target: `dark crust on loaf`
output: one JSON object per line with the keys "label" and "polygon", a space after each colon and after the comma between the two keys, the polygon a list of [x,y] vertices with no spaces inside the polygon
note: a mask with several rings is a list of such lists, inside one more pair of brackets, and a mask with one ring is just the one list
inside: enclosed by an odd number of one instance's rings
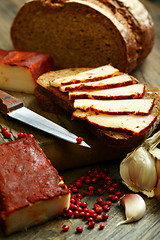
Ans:
{"label": "dark crust on loaf", "polygon": [[132,32],[134,36],[137,46],[137,65],[141,64],[146,57],[150,52],[154,44],[155,34],[154,25],[150,15],[145,13],[147,12],[147,11],[140,1],[127,1],[127,7],[125,4],[122,0],[116,0],[118,1],[111,0],[105,1],[107,0],[100,0],[100,1],[109,6],[112,10],[114,14],[118,17],[117,15],[118,13],[122,15],[122,16],[126,21],[123,20],[123,23],[127,25],[127,26]]}
{"label": "dark crust on loaf", "polygon": [[68,193],[68,188],[62,188],[59,186],[61,179],[58,174],[57,170],[53,167],[51,163],[47,158],[38,144],[34,138],[27,136],[12,142],[0,143],[0,165],[1,163],[0,172],[0,214],[3,220],[11,213],[19,209],[30,205],[40,200],[45,200],[52,199],[57,197]]}
{"label": "dark crust on loaf", "polygon": [[[45,74],[38,79],[38,85],[36,88],[35,93],[39,106],[45,111],[55,112],[55,106],[59,105],[61,107],[67,111],[71,112],[72,113],[74,109],[73,108],[73,102],[69,100],[68,95],[69,94],[60,92],[58,88],[51,87],[46,85],[46,82],[49,82],[49,75],[53,80],[54,74],[56,72],[51,72],[53,73]],[[115,146],[117,148],[124,147],[124,148],[128,147],[132,149],[133,147],[137,146],[143,142],[152,132],[155,126],[152,127],[143,134],[139,136],[132,136],[128,134],[119,132],[117,131],[109,130],[105,130],[94,126],[85,122],[85,126],[87,126],[93,133],[95,135],[105,143],[109,145]],[[156,116],[159,115],[160,111],[160,96],[159,94],[160,90],[156,88],[150,87],[151,88],[148,87],[144,96],[144,98],[155,98],[155,104],[152,110],[152,114]],[[65,74],[65,70],[68,75],[69,75],[69,70],[64,69],[57,72],[60,78],[61,72],[62,74],[62,78]],[[55,74],[55,79],[57,75],[57,79],[58,78],[57,74],[56,76]]]}
{"label": "dark crust on loaf", "polygon": [[[106,16],[102,14],[94,9],[85,5],[85,0],[83,5],[79,3],[71,3],[63,1],[39,0],[28,2],[20,9],[12,25],[11,32],[11,37],[15,48],[20,50],[39,51],[50,53],[53,57],[57,68],[84,67],[96,67],[111,63],[123,72],[130,72],[140,64],[149,53],[153,45],[153,41],[154,37],[152,19],[147,26],[143,26],[132,14],[126,7],[119,3],[119,1],[103,0],[87,0],[87,2],[94,3],[106,12]],[[51,26],[49,22],[55,22],[55,27]],[[61,19],[67,19],[66,24]],[[59,33],[63,33],[65,37],[60,36]],[[59,41],[63,38],[63,42]]]}
{"label": "dark crust on loaf", "polygon": [[[118,0],[118,4],[119,4],[121,8],[122,14],[125,18],[127,18],[130,28],[135,36],[138,48],[137,51],[138,55],[137,64],[140,65],[151,51],[153,47],[155,38],[155,34],[154,25],[151,16],[148,14],[146,14],[146,10],[147,11],[140,1],[139,3],[141,6],[137,6],[135,7],[139,10],[140,9],[142,10],[138,12],[137,13],[135,16],[135,10],[133,15],[132,13],[132,9],[128,7],[126,7],[122,0]],[[128,5],[130,2],[131,1],[128,1]],[[136,1],[135,4],[136,5],[137,5]]]}

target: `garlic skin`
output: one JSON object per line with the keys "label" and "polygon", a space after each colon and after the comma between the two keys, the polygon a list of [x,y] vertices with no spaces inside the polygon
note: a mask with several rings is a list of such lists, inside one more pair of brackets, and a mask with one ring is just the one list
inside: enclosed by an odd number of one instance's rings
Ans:
{"label": "garlic skin", "polygon": [[157,180],[158,178],[156,186],[154,190],[154,194],[157,199],[160,200],[160,149],[158,148],[156,148],[152,150],[151,153],[154,158],[155,158],[156,162]]}
{"label": "garlic skin", "polygon": [[146,210],[146,206],[145,202],[141,196],[137,194],[126,194],[120,198],[119,203],[121,205],[125,208],[125,212],[126,220],[120,222],[117,226],[121,225],[122,224],[129,223],[140,220],[145,214]]}
{"label": "garlic skin", "polygon": [[135,192],[139,192],[139,191],[143,192],[149,196],[152,197],[154,196],[154,191],[153,191],[155,184],[156,186],[157,179],[157,175],[155,161],[151,154],[144,148],[143,147],[139,147],[125,158],[120,165],[120,174],[123,180],[123,183],[130,189]]}
{"label": "garlic skin", "polygon": [[[121,162],[120,167],[120,173],[123,183],[130,189],[135,192],[141,192],[149,197],[153,197],[156,195],[160,196],[160,159],[160,149],[156,148],[156,147],[160,141],[160,131],[154,135],[150,138],[147,139],[141,146],[137,148],[132,152],[127,155],[125,159]],[[154,189],[159,188],[156,190]]]}

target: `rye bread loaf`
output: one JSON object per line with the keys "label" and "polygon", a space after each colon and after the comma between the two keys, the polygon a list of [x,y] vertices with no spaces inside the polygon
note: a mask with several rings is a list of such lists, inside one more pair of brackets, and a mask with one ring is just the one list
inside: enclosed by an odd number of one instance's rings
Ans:
{"label": "rye bread loaf", "polygon": [[[118,149],[124,149],[121,151],[126,153],[132,150],[137,146],[143,142],[153,131],[159,122],[160,106],[160,89],[153,87],[147,87],[143,98],[150,98],[155,99],[155,103],[152,112],[153,115],[158,116],[157,122],[156,122],[151,126],[146,131],[141,134],[137,136],[128,134],[128,133],[116,131],[117,130],[108,130],[96,127],[86,122],[85,121],[84,126],[87,126],[93,133],[95,135],[100,139],[103,144],[114,147]],[[55,112],[58,106],[59,106],[67,111],[72,113],[75,110],[73,106],[73,101],[69,99],[68,93],[59,91],[59,88],[54,87],[50,85],[50,81],[60,78],[65,77],[84,71],[89,70],[84,68],[73,68],[71,69],[65,69],[57,71],[54,71],[41,75],[38,79],[37,83],[38,85],[35,91],[35,95],[37,99],[38,104],[44,111]]]}
{"label": "rye bread loaf", "polygon": [[11,29],[11,38],[15,49],[29,51],[39,51],[51,54],[54,58],[56,69],[64,68],[91,67],[97,67],[110,63],[123,72],[130,72],[142,63],[152,49],[154,41],[154,29],[151,17],[143,5],[139,0],[70,0],[66,1],[62,0],[34,0],[26,2],[18,12],[13,22]]}

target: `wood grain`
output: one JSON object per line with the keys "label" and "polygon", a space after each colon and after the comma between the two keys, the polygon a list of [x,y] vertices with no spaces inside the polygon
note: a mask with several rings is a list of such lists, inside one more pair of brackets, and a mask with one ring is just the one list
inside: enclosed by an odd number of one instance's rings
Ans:
{"label": "wood grain", "polygon": [[[116,227],[117,223],[124,219],[124,209],[116,204],[118,203],[114,203],[109,213],[109,217],[108,221],[104,223],[106,227],[101,231],[98,230],[98,225],[92,230],[88,230],[84,222],[78,219],[66,220],[62,218],[56,219],[47,223],[30,229],[24,232],[14,234],[6,238],[1,231],[0,234],[0,239],[15,240],[64,240],[62,239],[72,240],[81,239],[86,240],[90,239],[95,240],[101,239],[102,240],[110,239],[115,240],[123,239],[142,240],[156,240],[160,239],[159,227],[160,217],[160,203],[155,199],[148,199],[143,196],[147,205],[147,209],[145,217],[136,223],[129,224]],[[23,124],[0,117],[0,124],[3,126],[8,126],[12,131],[13,135],[16,135],[20,131],[31,133],[34,133],[37,140],[42,146],[49,158],[52,158],[53,165],[59,168],[72,166],[74,160],[76,168],[70,170],[60,171],[60,174],[65,176],[66,182],[68,184],[73,183],[77,177],[85,174],[88,169],[98,169],[109,168],[111,173],[110,174],[115,181],[120,181],[119,170],[119,164],[122,159],[118,159],[114,162],[109,162],[93,164],[101,160],[105,161],[107,158],[103,152],[97,149],[96,153],[91,153],[86,149],[75,146],[69,143],[65,143],[57,138],[52,137],[47,134],[43,134]],[[135,71],[132,74],[142,82],[146,83],[153,86],[160,87],[160,69],[159,65],[160,57],[160,30],[159,26],[160,22],[160,4],[159,0],[150,1],[142,0],[142,1],[151,14],[155,25],[156,36],[154,48],[143,64]],[[7,49],[12,49],[12,46],[9,33],[11,24],[16,13],[25,0],[0,0],[0,31],[1,35],[0,40],[0,48]],[[17,93],[15,96],[22,99],[27,107],[58,123],[79,134],[80,134],[84,131],[86,135],[86,131],[78,124],[73,125],[70,120],[70,116],[62,116],[62,114],[51,114],[43,112],[36,104],[34,96],[30,95]],[[69,224],[72,228],[66,233],[61,233],[61,226],[64,224]],[[84,197],[87,202],[88,200],[90,207],[98,196],[92,196],[90,197]],[[85,231],[81,234],[75,234],[75,228],[78,226],[83,226]],[[125,187],[121,185],[121,191],[124,193],[129,193],[129,190]],[[91,141],[96,141],[88,132],[86,137]],[[90,165],[86,167],[79,167],[85,164],[86,158]],[[0,133],[0,141],[4,140]],[[103,200],[107,198],[106,192]]]}
{"label": "wood grain", "polygon": [[17,99],[11,95],[5,92],[0,90],[0,111],[2,111],[4,113],[9,113],[9,112],[19,108],[23,107],[23,102],[21,100]]}

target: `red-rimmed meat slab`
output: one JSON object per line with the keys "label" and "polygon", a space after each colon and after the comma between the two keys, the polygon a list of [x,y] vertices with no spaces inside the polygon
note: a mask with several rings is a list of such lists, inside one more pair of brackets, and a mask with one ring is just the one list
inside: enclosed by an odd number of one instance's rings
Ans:
{"label": "red-rimmed meat slab", "polygon": [[139,135],[141,134],[150,128],[150,127],[156,120],[158,118],[152,115],[151,114],[146,116],[134,115],[115,115],[99,114],[95,114],[95,113],[91,111],[89,112],[85,112],[78,110],[77,110],[73,113],[73,117],[83,119],[87,121],[93,125],[99,127],[99,128],[108,129],[117,130],[121,132],[128,133],[132,135]]}
{"label": "red-rimmed meat slab", "polygon": [[27,228],[40,223],[45,222],[50,219],[58,216],[62,214],[64,208],[69,206],[70,198],[70,194],[68,189],[58,174],[57,170],[51,164],[34,138],[27,136],[15,141],[0,144],[0,215],[4,228],[5,234],[10,234],[17,231],[27,229]]}
{"label": "red-rimmed meat slab", "polygon": [[15,51],[9,51],[0,49],[0,89],[6,90],[13,91],[28,93],[33,93],[36,86],[36,79],[41,75],[46,72],[48,72],[54,69],[54,65],[52,57],[48,54],[41,53],[37,52]]}
{"label": "red-rimmed meat slab", "polygon": [[134,84],[136,83],[136,80],[127,74],[123,74],[121,75],[115,76],[101,80],[92,82],[81,83],[73,84],[65,86],[60,86],[60,91],[64,92],[67,91],[84,90],[102,89],[106,89],[111,88],[124,86]]}
{"label": "red-rimmed meat slab", "polygon": [[91,82],[104,79],[115,75],[115,74],[119,73],[119,70],[110,65],[106,65],[95,69],[88,70],[81,73],[69,76],[64,78],[60,78],[52,81],[50,82],[52,86],[57,87],[61,86],[62,85],[67,85],[86,82]]}
{"label": "red-rimmed meat slab", "polygon": [[91,110],[92,111],[96,113],[99,113],[116,114],[114,115],[121,114],[119,115],[124,114],[129,115],[127,114],[144,115],[148,115],[153,107],[154,101],[153,99],[135,99],[115,100],[101,100],[83,99],[78,99],[74,101],[74,107],[75,109],[79,109],[86,112]]}
{"label": "red-rimmed meat slab", "polygon": [[79,91],[77,91],[69,92],[69,98],[70,100],[81,99],[103,99],[101,100],[107,99],[105,100],[114,99],[131,99],[142,98],[144,94],[145,90],[145,88],[144,84],[134,84],[132,85],[108,89],[97,90]]}

